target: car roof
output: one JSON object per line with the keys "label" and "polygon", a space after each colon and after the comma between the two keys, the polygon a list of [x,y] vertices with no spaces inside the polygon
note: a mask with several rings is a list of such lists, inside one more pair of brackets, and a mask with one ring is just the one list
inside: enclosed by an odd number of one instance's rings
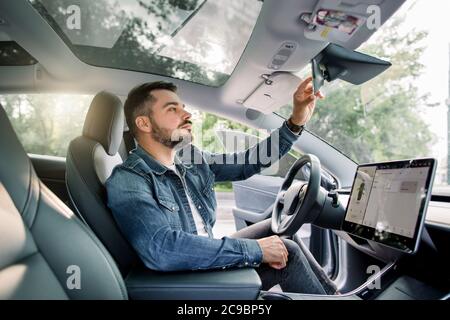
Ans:
{"label": "car roof", "polygon": [[[143,82],[158,80],[172,81],[180,87],[180,94],[186,103],[201,109],[221,113],[234,108],[242,108],[241,101],[250,95],[263,80],[260,76],[275,72],[269,66],[270,62],[284,43],[294,43],[298,46],[289,58],[278,71],[296,72],[308,65],[309,61],[327,46],[328,42],[308,39],[304,33],[307,26],[300,18],[301,13],[311,12],[316,5],[316,1],[283,0],[285,1],[269,0],[264,1],[260,14],[248,43],[231,77],[221,87],[211,87],[187,81],[139,72],[98,67],[86,64],[79,59],[55,31],[27,0],[19,0],[15,1],[1,1],[0,6],[0,20],[0,41],[14,40],[37,60],[39,64],[28,66],[20,66],[0,67],[0,92],[40,92],[55,91],[93,94],[102,90],[107,90],[124,97],[132,87]],[[377,30],[370,30],[366,27],[361,27],[348,41],[337,43],[349,49],[356,49]],[[392,0],[388,1],[370,0],[365,2],[380,5],[382,24],[400,7],[404,0]],[[349,3],[362,1],[348,0]]]}
{"label": "car roof", "polygon": [[[99,67],[86,64],[77,57],[58,34],[27,0],[0,1],[0,41],[14,41],[28,52],[39,63],[26,66],[0,66],[0,93],[40,93],[51,92],[93,94],[103,90],[107,90],[124,98],[132,87],[141,83],[158,80],[171,81],[179,87],[178,94],[186,105],[240,122],[252,127],[269,130],[277,129],[284,119],[274,113],[262,113],[249,109],[241,103],[266,81],[262,76],[276,73],[268,66],[284,43],[296,43],[296,48],[289,58],[276,72],[297,73],[307,66],[309,62],[330,43],[326,41],[313,40],[305,36],[306,24],[301,19],[301,14],[311,12],[317,7],[341,3],[334,0],[305,1],[293,0],[265,0],[248,43],[236,67],[230,77],[222,86],[212,87],[184,80],[164,77],[155,74]],[[339,151],[310,132],[305,130],[298,142],[303,153],[313,153],[319,157],[324,167],[338,176],[343,187],[351,184],[356,164]],[[342,5],[348,6],[362,4],[366,5],[377,4],[381,14],[379,28],[406,0],[347,0]],[[338,45],[354,50],[367,40],[377,29],[370,30],[364,25],[359,28],[348,41],[333,41]],[[285,98],[290,98],[288,93]]]}

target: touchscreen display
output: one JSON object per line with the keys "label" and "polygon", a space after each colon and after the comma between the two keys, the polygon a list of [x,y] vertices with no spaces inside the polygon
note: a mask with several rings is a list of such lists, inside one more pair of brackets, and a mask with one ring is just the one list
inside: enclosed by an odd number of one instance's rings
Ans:
{"label": "touchscreen display", "polygon": [[414,252],[417,245],[424,214],[431,189],[430,185],[434,176],[435,164],[435,159],[420,159],[408,161],[401,161],[362,165],[358,167],[354,181],[343,225],[343,230],[366,239],[373,240],[407,252]]}

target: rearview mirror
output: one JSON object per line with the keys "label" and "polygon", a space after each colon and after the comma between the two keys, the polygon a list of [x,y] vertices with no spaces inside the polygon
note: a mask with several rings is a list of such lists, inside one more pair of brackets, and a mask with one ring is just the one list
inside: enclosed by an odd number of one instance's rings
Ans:
{"label": "rearview mirror", "polygon": [[323,86],[325,79],[329,82],[340,79],[356,85],[361,84],[373,78],[383,72],[391,66],[391,63],[362,53],[350,50],[335,44],[330,44],[311,61],[314,91],[316,93]]}

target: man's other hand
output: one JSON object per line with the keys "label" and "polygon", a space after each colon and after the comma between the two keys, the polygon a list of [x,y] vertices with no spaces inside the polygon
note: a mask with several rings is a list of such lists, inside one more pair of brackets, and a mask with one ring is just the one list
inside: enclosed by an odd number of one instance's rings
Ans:
{"label": "man's other hand", "polygon": [[257,241],[263,253],[263,263],[267,263],[271,267],[275,269],[282,269],[286,266],[288,259],[288,252],[282,240],[278,236],[274,235],[266,238],[258,239]]}

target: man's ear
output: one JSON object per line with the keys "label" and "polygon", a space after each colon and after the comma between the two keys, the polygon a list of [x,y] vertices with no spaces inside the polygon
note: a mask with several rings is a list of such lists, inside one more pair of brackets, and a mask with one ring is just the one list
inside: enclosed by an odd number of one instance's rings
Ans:
{"label": "man's ear", "polygon": [[151,124],[148,117],[143,116],[139,116],[135,119],[135,123],[137,127],[139,130],[147,133],[151,132]]}

